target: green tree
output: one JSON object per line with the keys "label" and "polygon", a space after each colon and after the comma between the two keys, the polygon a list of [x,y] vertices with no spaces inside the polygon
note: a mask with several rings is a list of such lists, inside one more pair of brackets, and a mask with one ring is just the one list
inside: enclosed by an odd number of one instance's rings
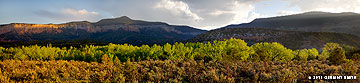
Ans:
{"label": "green tree", "polygon": [[308,49],[307,51],[308,55],[308,60],[312,60],[316,59],[319,55],[319,53],[317,49],[313,48],[312,49]]}
{"label": "green tree", "polygon": [[295,52],[290,49],[288,49],[282,45],[276,42],[270,43],[265,42],[263,43],[257,43],[251,46],[254,50],[255,52],[256,53],[252,55],[251,59],[254,60],[271,61],[288,61],[292,60],[295,56]]}
{"label": "green tree", "polygon": [[163,48],[164,52],[166,53],[167,57],[172,56],[173,56],[174,52],[172,48],[172,47],[173,46],[168,43],[164,45]]}
{"label": "green tree", "polygon": [[318,60],[325,60],[329,57],[330,53],[334,51],[334,50],[338,48],[342,48],[339,44],[335,43],[326,43],[322,49],[322,53],[321,54],[318,58],[320,59]]}
{"label": "green tree", "polygon": [[311,60],[317,59],[316,58],[319,54],[317,50],[314,48],[310,49],[304,49],[297,51],[296,57],[294,57],[298,60],[304,61]]}
{"label": "green tree", "polygon": [[329,61],[333,64],[340,64],[346,62],[346,60],[345,51],[341,48],[335,48],[334,51],[333,49],[329,55]]}
{"label": "green tree", "polygon": [[250,55],[255,53],[255,52],[251,47],[247,46],[247,43],[243,40],[231,38],[232,39],[226,40],[226,43],[225,48],[227,52],[225,52],[229,55],[225,56],[226,60],[232,60],[230,59],[241,60],[246,61],[249,57]]}

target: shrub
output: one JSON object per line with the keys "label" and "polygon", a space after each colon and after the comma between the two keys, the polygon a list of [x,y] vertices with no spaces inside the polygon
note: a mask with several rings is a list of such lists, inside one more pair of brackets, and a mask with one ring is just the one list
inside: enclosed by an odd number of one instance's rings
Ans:
{"label": "shrub", "polygon": [[[110,64],[100,64],[97,62],[70,61],[57,60],[47,61],[31,61],[9,60],[0,61],[0,82],[4,83],[11,82],[65,82],[98,82],[102,83],[115,82],[141,82],[139,83],[148,82],[184,82],[188,83],[201,82],[212,83],[216,82],[225,83],[232,83],[267,82],[282,83],[303,82],[307,83],[312,81],[308,79],[309,76],[340,75],[338,76],[351,75],[358,76],[358,71],[359,65],[351,61],[345,64],[337,65],[328,65],[325,61],[309,60],[307,65],[300,61],[289,61],[287,62],[271,61],[249,62],[245,61],[234,61],[230,63],[219,61],[211,61],[207,62],[191,60],[150,60],[135,62],[122,62],[123,66],[114,67]],[[325,80],[328,82],[343,82],[343,80]],[[359,83],[359,79],[354,80],[347,80],[345,81]],[[325,81],[323,78],[318,81]]]}
{"label": "shrub", "polygon": [[360,60],[360,50],[356,50],[358,51],[354,51],[348,54],[350,55],[349,58],[353,60]]}
{"label": "shrub", "polygon": [[351,59],[358,60],[360,59],[360,53],[354,53],[351,57]]}

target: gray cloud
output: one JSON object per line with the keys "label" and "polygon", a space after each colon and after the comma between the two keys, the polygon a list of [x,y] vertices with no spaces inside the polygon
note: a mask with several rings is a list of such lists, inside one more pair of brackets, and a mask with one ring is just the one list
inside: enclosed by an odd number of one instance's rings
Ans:
{"label": "gray cloud", "polygon": [[106,0],[104,3],[99,5],[100,9],[104,11],[108,12],[114,16],[114,17],[125,16],[125,15],[135,19],[140,19],[140,20],[144,19],[150,21],[163,21],[171,24],[182,25],[187,25],[203,29],[212,29],[221,27],[230,24],[236,24],[250,21],[255,18],[259,15],[254,12],[254,8],[253,4],[257,3],[261,1],[266,1],[264,0]]}

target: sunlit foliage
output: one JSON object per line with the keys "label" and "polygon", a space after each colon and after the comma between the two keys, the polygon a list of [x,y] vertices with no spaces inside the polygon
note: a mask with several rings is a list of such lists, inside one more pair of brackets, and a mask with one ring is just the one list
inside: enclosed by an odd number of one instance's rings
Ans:
{"label": "sunlit foliage", "polygon": [[[77,47],[79,48],[72,47],[64,48],[54,47],[50,44],[46,46],[42,46],[34,45],[30,46],[14,47],[6,48],[0,47],[0,60],[6,60],[10,59],[17,60],[72,60],[80,61],[93,62],[97,62],[113,64],[113,61],[116,60],[121,62],[132,61],[157,60],[203,60],[206,62],[214,60],[223,61],[282,61],[299,60],[303,61],[314,60],[324,60],[328,59],[332,52],[337,48],[343,49],[338,43],[328,43],[322,48],[322,52],[319,56],[318,50],[314,48],[310,49],[303,49],[294,51],[285,47],[279,43],[275,42],[269,43],[268,42],[256,43],[250,46],[243,40],[231,38],[231,39],[220,41],[213,41],[205,43],[179,43],[160,45],[155,44],[151,46],[148,45],[136,46],[128,44],[110,44],[103,46],[88,45]],[[352,54],[348,54],[351,58],[355,59],[359,55],[354,51]]]}
{"label": "sunlit foliage", "polygon": [[278,43],[274,42],[275,43],[269,43],[266,42],[262,43],[257,43],[251,46],[255,51],[255,53],[252,57],[253,60],[270,61],[288,61],[292,60],[295,56],[294,54],[296,53],[290,49],[288,49],[282,45]]}

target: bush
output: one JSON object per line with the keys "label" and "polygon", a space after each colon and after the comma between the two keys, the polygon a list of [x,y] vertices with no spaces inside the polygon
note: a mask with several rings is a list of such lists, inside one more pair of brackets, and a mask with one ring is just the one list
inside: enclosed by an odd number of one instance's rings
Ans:
{"label": "bush", "polygon": [[354,53],[351,57],[351,59],[355,60],[359,60],[360,58],[360,53]]}
{"label": "bush", "polygon": [[[358,69],[360,65],[353,62],[340,65],[328,65],[325,61],[309,60],[307,65],[300,61],[290,61],[286,62],[272,61],[246,62],[247,61],[234,61],[230,63],[218,61],[211,61],[207,62],[191,60],[150,60],[135,62],[123,62],[121,66],[114,67],[115,64],[101,64],[97,62],[70,61],[57,60],[47,61],[30,61],[8,60],[0,61],[0,82],[4,83],[11,82],[44,82],[48,83],[57,82],[91,82],[99,83],[106,82],[104,83],[122,82],[120,83],[129,82],[181,82],[190,83],[199,82],[212,83],[216,82],[225,83],[232,83],[267,82],[282,83],[303,82],[307,83],[312,81],[307,78],[310,76],[337,75],[342,76],[346,75],[351,76],[358,76],[359,74]],[[325,80],[328,82],[345,82],[342,80]],[[359,79],[354,80],[344,80],[352,82],[359,83]],[[318,81],[325,81],[324,79]]]}
{"label": "bush", "polygon": [[350,55],[349,58],[349,59],[356,60],[360,60],[360,50],[356,50],[358,51],[354,51],[348,54]]}

